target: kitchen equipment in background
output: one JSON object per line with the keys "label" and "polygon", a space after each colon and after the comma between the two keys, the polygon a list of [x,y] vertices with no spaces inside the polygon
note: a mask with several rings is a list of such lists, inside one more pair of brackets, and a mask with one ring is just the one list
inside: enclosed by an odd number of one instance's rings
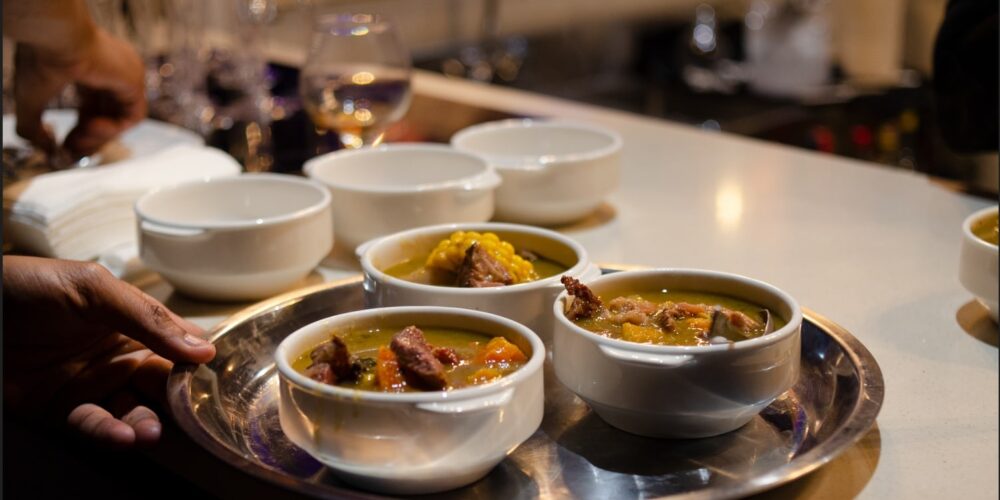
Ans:
{"label": "kitchen equipment in background", "polygon": [[831,68],[830,27],[826,0],[753,0],[744,20],[745,30],[746,69],[749,85],[754,91],[764,95],[794,97],[801,97],[819,93],[829,81]]}

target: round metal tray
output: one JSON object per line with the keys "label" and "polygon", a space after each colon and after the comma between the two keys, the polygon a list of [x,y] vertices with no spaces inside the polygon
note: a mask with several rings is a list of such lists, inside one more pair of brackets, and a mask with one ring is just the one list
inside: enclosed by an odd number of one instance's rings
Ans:
{"label": "round metal tray", "polygon": [[[482,480],[446,495],[455,498],[529,498],[541,496],[600,498],[683,496],[694,498],[728,498],[749,495],[790,481],[821,467],[861,438],[872,426],[883,401],[883,379],[877,363],[868,350],[845,329],[806,309],[802,335],[801,375],[797,383],[746,426],[722,436],[695,440],[660,440],[638,437],[610,427],[588,409],[587,405],[559,383],[547,362],[545,417],[539,430]],[[340,482],[332,473],[286,439],[279,426],[277,408],[277,375],[273,354],[280,341],[300,327],[324,317],[362,308],[361,277],[302,289],[265,301],[235,314],[210,333],[217,350],[216,359],[205,365],[175,367],[168,384],[169,405],[177,422],[199,445],[238,469],[291,490],[318,497],[376,497]]]}

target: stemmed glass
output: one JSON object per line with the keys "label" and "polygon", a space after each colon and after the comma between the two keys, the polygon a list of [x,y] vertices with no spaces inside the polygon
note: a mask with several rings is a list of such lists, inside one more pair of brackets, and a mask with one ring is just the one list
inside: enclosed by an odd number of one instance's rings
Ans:
{"label": "stemmed glass", "polygon": [[411,62],[408,52],[401,42],[393,25],[381,16],[368,14],[330,14],[317,17],[312,33],[312,42],[306,63],[300,75],[300,94],[304,106],[319,131],[336,131],[344,147],[353,148],[379,144],[388,125],[400,119],[409,107],[411,96],[410,84]]}

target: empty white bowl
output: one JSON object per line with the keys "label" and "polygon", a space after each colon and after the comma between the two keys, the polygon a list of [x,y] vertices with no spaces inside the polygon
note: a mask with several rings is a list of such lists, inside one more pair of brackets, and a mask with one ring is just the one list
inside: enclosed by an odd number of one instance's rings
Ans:
{"label": "empty white bowl", "polygon": [[457,149],[481,156],[500,173],[503,181],[496,194],[496,218],[505,221],[544,225],[564,224],[579,219],[593,212],[617,187],[619,182],[622,139],[617,133],[594,125],[564,121],[546,120],[513,119],[470,126],[454,135],[450,142]]}
{"label": "empty white bowl", "polygon": [[321,185],[303,178],[276,174],[244,174],[236,177],[216,178],[186,183],[150,192],[139,199],[135,206],[138,222],[140,256],[145,265],[157,272],[180,292],[199,298],[214,300],[251,300],[264,298],[286,290],[309,273],[330,252],[333,242],[329,191]]}
{"label": "empty white bowl", "polygon": [[[459,307],[494,313],[514,320],[529,327],[547,343],[551,340],[553,318],[549,306],[562,289],[559,277],[566,275],[585,280],[600,276],[600,268],[591,263],[587,251],[577,242],[557,232],[530,226],[501,223],[481,223],[477,224],[449,224],[418,228],[386,236],[360,246],[358,252],[364,275],[364,297],[366,307],[425,305]],[[502,240],[508,241],[518,250],[527,249],[565,266],[567,270],[562,274],[535,281],[507,286],[486,288],[463,288],[416,283],[386,274],[383,270],[416,256],[429,253],[437,244],[456,231],[493,232]]]}
{"label": "empty white bowl", "polygon": [[963,237],[961,247],[959,269],[959,279],[963,286],[977,298],[988,310],[993,321],[998,321],[998,277],[998,246],[987,242],[974,235],[971,228],[974,223],[991,215],[996,216],[999,207],[994,206],[982,209],[972,214],[965,219],[962,226]]}
{"label": "empty white bowl", "polygon": [[788,322],[782,328],[761,337],[719,345],[697,346],[674,346],[643,344],[610,338],[589,331],[573,323],[564,314],[567,293],[559,294],[553,309],[556,318],[552,355],[557,379],[586,401],[606,423],[628,432],[649,437],[696,438],[712,436],[735,430],[748,422],[776,398],[794,385],[799,373],[802,313],[795,299],[771,285],[737,275],[711,271],[676,269],[659,269],[608,274],[586,283],[595,293],[671,289],[728,295],[765,307]]}
{"label": "empty white bowl", "polygon": [[[456,488],[480,479],[537,430],[543,417],[543,372],[544,348],[539,338],[524,326],[495,315],[460,309],[436,307],[402,307],[363,310],[326,318],[295,331],[280,344],[275,356],[280,382],[279,418],[281,427],[291,441],[329,467],[344,480],[369,490],[395,494],[431,493]],[[529,356],[528,362],[516,371],[488,384],[446,391],[387,393],[349,389],[316,382],[291,368],[295,359],[328,338],[336,328],[401,327],[411,325],[464,329],[507,338]]]}
{"label": "empty white bowl", "polygon": [[496,172],[481,159],[473,155],[457,151],[445,145],[431,144],[394,144],[355,150],[343,150],[311,159],[305,163],[304,170],[307,175],[329,187],[333,195],[334,230],[338,244],[352,249],[362,243],[376,237],[415,227],[451,222],[481,222],[491,219],[494,209],[494,191],[501,181]]}

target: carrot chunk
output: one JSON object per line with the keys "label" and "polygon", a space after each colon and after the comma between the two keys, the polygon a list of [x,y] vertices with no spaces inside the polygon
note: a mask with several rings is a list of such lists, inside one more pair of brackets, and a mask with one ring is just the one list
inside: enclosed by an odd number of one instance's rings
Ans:
{"label": "carrot chunk", "polygon": [[380,346],[376,362],[376,379],[379,389],[385,392],[402,392],[406,386],[403,376],[400,370],[396,356],[388,346]]}
{"label": "carrot chunk", "polygon": [[631,323],[624,323],[622,326],[622,338],[627,341],[639,343],[661,343],[664,339],[665,335],[658,327],[650,327],[635,325]]}
{"label": "carrot chunk", "polygon": [[502,376],[500,369],[489,367],[485,367],[478,370],[468,377],[468,382],[473,385],[482,384],[489,382]]}
{"label": "carrot chunk", "polygon": [[493,337],[487,344],[477,355],[477,362],[484,364],[501,364],[524,363],[527,359],[524,353],[515,345],[503,337]]}

